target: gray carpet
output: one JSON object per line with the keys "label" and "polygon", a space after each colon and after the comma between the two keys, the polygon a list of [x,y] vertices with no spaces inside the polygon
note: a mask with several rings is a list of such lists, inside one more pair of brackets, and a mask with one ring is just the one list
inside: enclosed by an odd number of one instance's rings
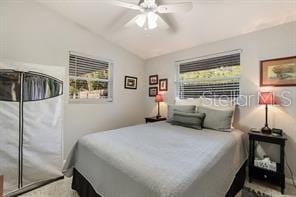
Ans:
{"label": "gray carpet", "polygon": [[[55,182],[40,188],[28,193],[21,195],[21,197],[79,197],[77,193],[71,189],[71,179],[67,178],[64,179],[56,182]],[[287,184],[286,195],[281,195],[278,189],[272,189],[271,187],[267,187],[260,185],[256,183],[248,183],[248,181],[246,181],[246,183],[245,188],[235,197],[295,197],[296,195],[296,189],[292,186]]]}
{"label": "gray carpet", "polygon": [[272,196],[259,191],[256,192],[255,190],[245,187],[244,187],[241,192],[241,197],[272,197]]}

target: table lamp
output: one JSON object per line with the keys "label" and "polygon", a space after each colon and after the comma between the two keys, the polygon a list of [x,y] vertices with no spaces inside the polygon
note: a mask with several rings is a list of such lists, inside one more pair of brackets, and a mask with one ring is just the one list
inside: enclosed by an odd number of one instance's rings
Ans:
{"label": "table lamp", "polygon": [[271,130],[268,126],[268,105],[272,105],[276,104],[276,100],[272,92],[260,92],[259,103],[261,105],[265,105],[265,125],[261,130],[262,133],[267,134],[271,134]]}
{"label": "table lamp", "polygon": [[160,104],[158,103],[163,102],[164,98],[163,100],[163,95],[159,94],[157,94],[155,98],[155,102],[157,102],[158,106],[158,113],[156,117],[156,119],[159,119],[161,117],[160,112]]}

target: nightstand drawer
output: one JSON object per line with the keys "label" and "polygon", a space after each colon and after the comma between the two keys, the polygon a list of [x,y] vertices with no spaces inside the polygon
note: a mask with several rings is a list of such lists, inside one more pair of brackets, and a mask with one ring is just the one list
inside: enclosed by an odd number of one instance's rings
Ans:
{"label": "nightstand drawer", "polygon": [[256,179],[263,180],[273,184],[280,185],[281,181],[281,174],[279,173],[268,170],[253,166],[250,170],[251,170],[252,177]]}

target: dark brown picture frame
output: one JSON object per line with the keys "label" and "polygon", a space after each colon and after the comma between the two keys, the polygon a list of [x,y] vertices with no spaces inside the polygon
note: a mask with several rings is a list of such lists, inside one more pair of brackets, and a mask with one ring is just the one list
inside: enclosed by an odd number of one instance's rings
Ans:
{"label": "dark brown picture frame", "polygon": [[[158,83],[158,75],[150,75],[149,78],[149,85],[157,85]],[[152,79],[155,78],[154,80]],[[154,81],[156,82],[153,82]]]}
{"label": "dark brown picture frame", "polygon": [[[149,87],[149,97],[155,97],[158,93],[158,87]],[[155,90],[155,93],[150,92],[153,90]]]}
{"label": "dark brown picture frame", "polygon": [[[125,76],[124,87],[126,89],[137,89],[137,77],[127,76]],[[134,80],[135,85],[130,85],[127,83],[131,82],[127,80]]]}
{"label": "dark brown picture frame", "polygon": [[[288,79],[281,79],[285,73],[286,75],[288,74],[283,72],[292,72],[291,71],[291,69],[293,70],[296,69],[296,56],[291,56],[289,57],[277,58],[265,60],[260,61],[260,86],[272,86],[276,87],[291,86],[296,86],[296,79],[286,80]],[[279,75],[279,79],[275,79],[272,83],[270,79],[268,83],[268,74],[267,70],[269,66],[273,66],[275,69],[275,65],[276,66],[280,67],[277,69],[281,71],[282,72],[276,75]],[[288,71],[283,68],[283,64],[290,64],[288,63],[293,63],[295,64],[294,68],[292,68]],[[294,75],[296,74],[296,71],[293,71]]]}
{"label": "dark brown picture frame", "polygon": [[[160,79],[159,82],[159,91],[168,91],[168,79]],[[165,83],[165,87],[163,89],[162,84],[163,83]]]}

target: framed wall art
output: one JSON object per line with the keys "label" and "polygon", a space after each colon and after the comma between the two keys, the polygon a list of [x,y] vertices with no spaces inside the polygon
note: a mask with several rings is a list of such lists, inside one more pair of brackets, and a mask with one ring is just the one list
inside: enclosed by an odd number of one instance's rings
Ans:
{"label": "framed wall art", "polygon": [[292,56],[294,57],[277,58],[277,59],[264,60],[260,62],[260,86],[296,86],[296,56]]}
{"label": "framed wall art", "polygon": [[159,82],[159,91],[167,91],[168,89],[168,79],[160,79]]}
{"label": "framed wall art", "polygon": [[158,87],[149,87],[149,97],[155,97],[158,93]]}
{"label": "framed wall art", "polygon": [[125,76],[125,89],[137,89],[137,77]]}
{"label": "framed wall art", "polygon": [[150,75],[149,78],[149,85],[157,85],[158,83],[158,75]]}

